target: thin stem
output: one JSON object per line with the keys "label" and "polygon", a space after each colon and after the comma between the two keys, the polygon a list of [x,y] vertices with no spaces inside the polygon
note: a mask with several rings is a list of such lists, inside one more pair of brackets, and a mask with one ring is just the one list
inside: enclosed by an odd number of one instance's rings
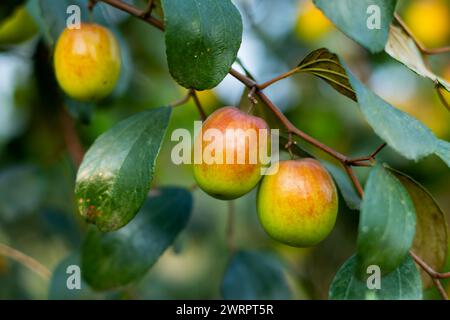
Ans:
{"label": "thin stem", "polygon": [[234,235],[235,215],[235,204],[234,200],[227,201],[228,205],[228,219],[226,233],[227,243],[228,249],[230,254],[233,254],[235,250]]}
{"label": "thin stem", "polygon": [[50,271],[43,265],[33,258],[23,253],[4,244],[0,243],[0,254],[13,260],[21,264],[42,277],[44,279],[48,281],[51,275]]}
{"label": "thin stem", "polygon": [[147,4],[146,8],[143,14],[142,18],[146,19],[150,17],[153,9],[154,4],[154,0],[149,0]]}
{"label": "thin stem", "polygon": [[119,0],[97,0],[106,3],[116,8],[129,13],[134,16],[149,23],[162,31],[164,31],[164,27],[163,22],[155,18],[150,15],[150,16],[145,17],[145,10],[141,10],[133,6]]}
{"label": "thin stem", "polygon": [[199,113],[200,113],[201,118],[203,121],[206,120],[207,116],[202,106],[197,94],[195,90],[191,89],[190,91],[190,95],[191,95],[194,101]]}
{"label": "thin stem", "polygon": [[433,55],[446,53],[450,53],[450,47],[444,47],[431,49],[427,48],[417,39],[409,28],[397,13],[396,12],[394,16],[396,21],[405,32],[414,42],[421,52],[426,55]]}
{"label": "thin stem", "polygon": [[364,161],[369,161],[373,160],[378,153],[382,151],[387,144],[386,143],[382,143],[381,145],[377,147],[377,149],[368,156],[352,158],[347,161],[347,164],[352,165],[352,166],[356,164],[354,163],[366,162]]}
{"label": "thin stem", "polygon": [[182,98],[176,101],[169,105],[172,107],[177,107],[186,104],[190,99],[192,95],[190,89],[187,94]]}
{"label": "thin stem", "polygon": [[352,167],[344,164],[344,168],[347,174],[350,178],[357,191],[361,198],[365,197],[364,196],[364,192],[362,187],[354,172]]}
{"label": "thin stem", "polygon": [[446,100],[441,90],[442,90],[442,88],[440,84],[436,84],[435,88],[440,101],[449,112],[450,110],[450,106],[449,104]]}
{"label": "thin stem", "polygon": [[443,279],[450,278],[450,272],[442,273],[440,273],[436,271],[423,260],[412,251],[410,251],[410,254],[418,265],[427,273],[433,278],[438,279]]}
{"label": "thin stem", "polygon": [[64,106],[61,109],[60,120],[62,131],[63,137],[69,154],[75,166],[79,167],[81,163],[84,156],[84,149],[75,128],[75,123],[72,117],[68,113]]}
{"label": "thin stem", "polygon": [[442,285],[441,281],[438,279],[432,278],[432,280],[434,284],[437,288],[443,300],[448,300],[448,296],[443,286]]}
{"label": "thin stem", "polygon": [[279,81],[283,79],[287,78],[291,76],[299,71],[299,67],[297,67],[274,78],[265,82],[262,84],[258,85],[258,89],[262,90]]}

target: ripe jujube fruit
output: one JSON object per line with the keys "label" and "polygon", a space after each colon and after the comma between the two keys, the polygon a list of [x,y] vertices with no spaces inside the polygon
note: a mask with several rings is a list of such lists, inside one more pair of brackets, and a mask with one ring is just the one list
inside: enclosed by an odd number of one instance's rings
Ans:
{"label": "ripe jujube fruit", "polygon": [[334,227],[338,209],[338,199],[335,185],[331,177],[324,167],[316,160],[309,158],[298,160],[280,161],[277,174],[265,176],[260,186],[257,199],[257,209],[260,222],[267,233],[274,239],[291,246],[300,247],[313,246],[326,238]]}
{"label": "ripe jujube fruit", "polygon": [[104,27],[96,24],[81,24],[81,28],[77,29],[72,29],[66,28],[60,36],[57,42],[54,57],[54,63],[56,75],[59,84],[66,93],[73,98],[82,101],[95,101],[106,97],[112,92],[119,78],[121,65],[120,49],[117,41],[111,31]]}
{"label": "ripe jujube fruit", "polygon": [[[263,164],[259,155],[261,151],[267,155],[270,151],[270,136],[268,124],[262,119],[248,114],[234,107],[224,107],[211,114],[202,126],[202,132],[196,138],[194,144],[194,153],[199,150],[201,163],[194,163],[193,167],[194,177],[201,189],[215,198],[226,200],[234,199],[242,196],[254,188],[260,180],[267,164]],[[209,153],[206,152],[215,138],[208,141],[208,132],[220,133],[221,146],[213,150],[210,154],[221,161],[221,163],[214,163],[208,162]],[[250,141],[251,133],[256,140]],[[227,162],[227,157],[232,160]],[[254,155],[258,156],[255,161]]]}

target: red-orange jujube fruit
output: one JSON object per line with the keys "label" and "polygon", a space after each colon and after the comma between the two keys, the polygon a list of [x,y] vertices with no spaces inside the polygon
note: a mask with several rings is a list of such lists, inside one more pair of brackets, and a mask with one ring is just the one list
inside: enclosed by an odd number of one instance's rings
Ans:
{"label": "red-orange jujube fruit", "polygon": [[234,107],[223,107],[210,115],[203,125],[201,133],[196,138],[194,145],[194,154],[197,153],[197,160],[193,167],[193,173],[199,187],[211,196],[225,200],[238,198],[252,190],[260,180],[265,167],[269,164],[261,162],[260,151],[267,155],[270,151],[270,134],[268,125],[263,119],[248,114]]}

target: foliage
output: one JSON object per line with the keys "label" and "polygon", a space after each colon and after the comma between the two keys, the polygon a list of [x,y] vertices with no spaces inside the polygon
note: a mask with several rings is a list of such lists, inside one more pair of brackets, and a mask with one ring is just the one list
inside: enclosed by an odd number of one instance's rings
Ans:
{"label": "foliage", "polygon": [[[135,0],[113,9],[112,1],[98,1],[90,13],[87,0],[68,1],[28,0],[25,6],[39,27],[39,34],[22,45],[0,47],[0,68],[7,65],[0,83],[0,105],[6,105],[0,115],[0,242],[22,249],[53,268],[48,290],[35,279],[21,281],[18,264],[0,261],[0,297],[14,298],[91,299],[154,298],[286,299],[295,298],[366,299],[423,299],[423,290],[433,285],[428,272],[413,262],[412,251],[436,272],[445,272],[448,238],[445,212],[449,210],[450,133],[447,114],[433,118],[444,122],[444,135],[431,131],[428,118],[417,118],[406,111],[404,105],[418,105],[420,115],[433,114],[438,101],[429,82],[442,91],[450,91],[449,80],[434,71],[450,63],[440,56],[430,62],[439,66],[434,70],[427,59],[430,51],[422,46],[395,15],[404,7],[393,0],[316,0],[312,1],[337,28],[322,32],[323,39],[298,40],[287,25],[282,12],[294,12],[291,1],[261,1],[253,16],[243,1],[217,0],[161,0],[151,12],[144,12],[145,1]],[[255,191],[231,203],[220,202],[195,189],[190,166],[175,166],[170,159],[172,148],[171,134],[176,127],[192,131],[194,121],[222,105],[235,105],[266,120],[271,127],[281,129],[282,157],[313,157],[319,159],[331,174],[344,201],[340,201],[338,223],[329,238],[309,251],[289,248],[269,239],[261,230],[255,213]],[[91,20],[111,29],[121,46],[122,73],[114,92],[102,101],[86,103],[72,100],[57,86],[51,61],[56,40],[65,28],[69,4],[80,5],[83,22]],[[82,291],[70,291],[65,285],[69,265],[81,265]],[[377,82],[375,75],[389,66],[398,67],[406,85],[400,80],[394,85]],[[375,265],[381,269],[381,289],[367,289],[368,267]],[[382,19],[379,29],[367,31],[368,6],[378,6]],[[0,10],[0,23],[26,1],[9,0]],[[372,151],[382,142],[389,147],[382,154]],[[282,74],[260,85],[259,79],[268,75]],[[243,91],[230,84],[230,73]],[[257,48],[249,55],[246,40]],[[229,251],[223,243],[225,224]],[[227,225],[221,212],[229,210]],[[338,270],[339,262],[353,254]],[[1,288],[15,288],[6,294]],[[286,65],[296,66],[286,73]]]}

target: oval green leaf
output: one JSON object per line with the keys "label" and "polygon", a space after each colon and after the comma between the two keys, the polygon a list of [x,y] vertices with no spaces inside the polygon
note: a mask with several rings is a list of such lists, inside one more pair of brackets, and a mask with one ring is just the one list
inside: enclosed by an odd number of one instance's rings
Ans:
{"label": "oval green leaf", "polygon": [[137,213],[146,199],[152,181],[155,163],[168,125],[171,112],[171,107],[161,107],[139,113],[119,123],[98,138],[86,154],[78,171],[75,190],[79,212],[90,223],[96,224],[101,231],[110,231],[119,229],[128,223]]}
{"label": "oval green leaf", "polygon": [[291,296],[291,292],[284,275],[283,271],[283,267],[280,261],[274,256],[268,253],[247,251],[239,251],[233,255],[224,276],[222,287],[222,294],[225,299],[251,300],[260,299],[289,299]]}
{"label": "oval green leaf", "polygon": [[125,227],[115,232],[103,233],[94,228],[90,229],[84,242],[82,250],[81,262],[84,280],[92,287],[97,290],[105,290],[120,287],[140,279],[151,267],[168,247],[172,244],[176,237],[185,227],[189,219],[192,207],[192,196],[187,190],[176,188],[163,188],[152,192],[144,206],[134,220]]}
{"label": "oval green leaf", "polygon": [[367,280],[373,273],[367,274],[362,282],[355,274],[357,267],[357,256],[353,256],[344,263],[335,276],[330,287],[329,294],[329,299],[336,300],[418,300],[422,299],[422,286],[420,276],[412,258],[408,255],[399,267],[389,274],[380,278],[381,289],[369,289],[367,285]]}
{"label": "oval green leaf", "polygon": [[[314,0],[315,5],[324,12],[324,13],[338,28],[348,36],[369,50],[373,53],[383,51],[388,38],[389,32],[389,27],[392,21],[397,0],[341,0],[337,1],[323,0]],[[369,28],[369,26],[374,26],[374,28]]]}
{"label": "oval green leaf", "polygon": [[416,221],[414,207],[413,203],[407,191],[396,177],[380,164],[377,164],[371,171],[365,187],[365,194],[361,204],[361,208],[357,244],[357,255],[361,269],[359,274],[364,274],[366,269],[369,265],[378,265],[384,275],[396,269],[400,265],[407,255],[412,245],[415,232],[415,225]]}
{"label": "oval green leaf", "polygon": [[242,37],[242,20],[239,12],[230,0],[162,0],[164,13],[166,50],[168,63],[171,75],[182,86],[199,90],[203,90],[212,88],[219,84],[227,74],[236,59]]}
{"label": "oval green leaf", "polygon": [[418,160],[434,153],[440,157],[450,167],[450,143],[439,139],[424,125],[419,121],[410,115],[395,108],[374,93],[353,76],[346,67],[352,87],[355,89],[359,105],[364,116],[377,135],[385,141],[388,145],[408,159],[413,160]]}
{"label": "oval green leaf", "polygon": [[[391,170],[407,190],[414,204],[416,215],[416,230],[412,250],[425,261],[435,270],[442,271],[446,260],[448,239],[447,230],[447,224],[445,219],[445,215],[431,195],[425,188],[408,176],[400,172]],[[427,273],[421,270],[422,280],[425,287],[429,287],[434,284]]]}

